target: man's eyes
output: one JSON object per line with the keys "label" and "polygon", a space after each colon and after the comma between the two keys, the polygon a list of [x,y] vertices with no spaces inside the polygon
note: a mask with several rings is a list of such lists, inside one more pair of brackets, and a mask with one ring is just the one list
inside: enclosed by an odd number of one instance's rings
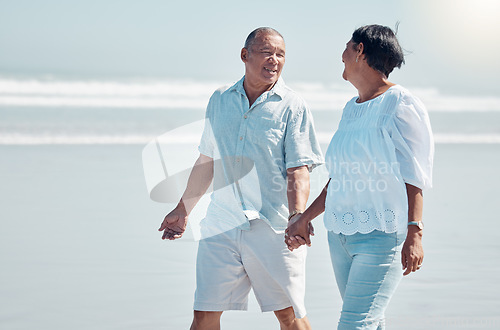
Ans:
{"label": "man's eyes", "polygon": [[[272,52],[266,51],[261,51],[261,55],[262,54],[269,56],[271,56],[275,53]],[[280,58],[284,58],[285,56],[285,54],[281,53],[277,53],[276,56]]]}

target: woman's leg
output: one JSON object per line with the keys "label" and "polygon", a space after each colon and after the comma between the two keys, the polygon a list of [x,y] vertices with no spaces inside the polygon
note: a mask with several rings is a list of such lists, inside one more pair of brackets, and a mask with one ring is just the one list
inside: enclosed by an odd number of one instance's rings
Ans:
{"label": "woman's leg", "polygon": [[328,233],[328,238],[330,253],[332,264],[334,270],[336,282],[342,298],[344,297],[345,291],[347,284],[350,270],[353,259],[351,255],[347,251],[345,247],[346,240],[346,236],[342,234],[336,234],[330,231]]}
{"label": "woman's leg", "polygon": [[343,300],[343,306],[339,323],[338,329],[384,329],[384,314],[390,300],[402,277],[402,271],[400,263],[400,252],[405,237],[395,233],[389,234],[377,231],[367,234],[358,234],[344,236],[345,241],[342,245],[345,252],[340,253],[349,255],[352,261],[345,285],[341,292]]}

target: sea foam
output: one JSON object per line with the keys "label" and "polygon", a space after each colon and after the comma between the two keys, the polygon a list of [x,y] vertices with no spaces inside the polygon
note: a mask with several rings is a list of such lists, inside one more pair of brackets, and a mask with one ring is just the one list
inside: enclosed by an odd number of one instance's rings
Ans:
{"label": "sea foam", "polygon": [[[81,80],[1,78],[0,83],[0,106],[61,107],[139,108],[163,108],[167,109],[200,108],[205,107],[212,92],[224,83],[209,81],[166,80]],[[452,95],[440,93],[436,88],[408,88],[425,103],[429,111],[500,111],[500,97],[496,96]],[[287,82],[298,94],[302,96],[314,111],[325,110],[341,110],[347,101],[357,94],[355,90],[350,84],[329,84],[309,82]]]}
{"label": "sea foam", "polygon": [[[150,135],[142,134],[108,135],[92,134],[18,134],[14,133],[8,134],[4,133],[0,133],[0,145],[144,145],[156,138]],[[435,144],[500,144],[500,134],[456,134],[440,133],[434,134]],[[199,136],[195,134],[186,134],[184,135],[179,135],[164,143],[183,145],[189,145],[196,147],[199,142]],[[318,141],[322,144],[328,144],[334,132],[317,132]]]}

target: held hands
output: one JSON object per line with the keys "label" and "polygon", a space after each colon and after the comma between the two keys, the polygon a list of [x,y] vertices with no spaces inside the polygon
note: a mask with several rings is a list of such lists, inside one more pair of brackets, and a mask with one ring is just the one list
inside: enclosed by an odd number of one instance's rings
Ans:
{"label": "held hands", "polygon": [[158,231],[164,231],[163,236],[162,234],[162,239],[174,240],[182,237],[187,225],[188,216],[184,207],[181,203],[165,217]]}
{"label": "held hands", "polygon": [[302,245],[306,245],[311,246],[310,235],[314,236],[314,229],[312,224],[303,217],[301,213],[299,213],[292,217],[288,223],[288,226],[285,232],[285,242],[287,245],[289,250],[292,251],[298,248]]}
{"label": "held hands", "polygon": [[401,258],[402,266],[404,271],[403,275],[405,276],[420,269],[423,261],[424,253],[422,243],[422,230],[421,230],[414,226],[409,226],[407,237],[404,244],[402,249]]}

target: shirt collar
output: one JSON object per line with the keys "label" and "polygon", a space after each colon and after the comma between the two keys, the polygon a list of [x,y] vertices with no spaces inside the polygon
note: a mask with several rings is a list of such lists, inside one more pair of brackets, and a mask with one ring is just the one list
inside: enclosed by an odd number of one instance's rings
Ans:
{"label": "shirt collar", "polygon": [[[286,93],[286,86],[282,78],[280,76],[278,80],[273,87],[269,92],[272,94],[276,94],[282,98],[282,100]],[[231,87],[230,90],[234,90],[242,94],[242,95],[246,95],[246,93],[244,89],[243,84],[245,76],[243,76],[240,80]]]}

